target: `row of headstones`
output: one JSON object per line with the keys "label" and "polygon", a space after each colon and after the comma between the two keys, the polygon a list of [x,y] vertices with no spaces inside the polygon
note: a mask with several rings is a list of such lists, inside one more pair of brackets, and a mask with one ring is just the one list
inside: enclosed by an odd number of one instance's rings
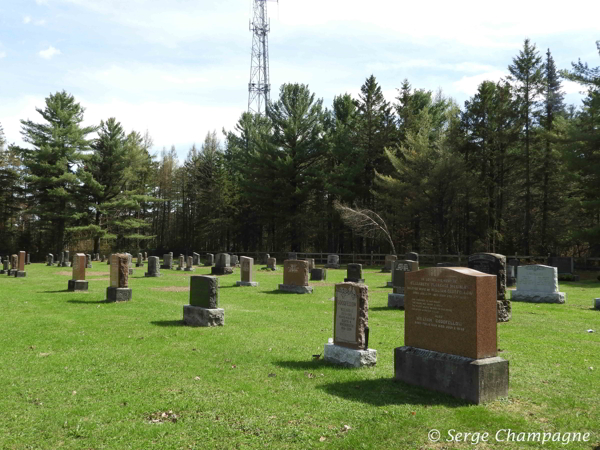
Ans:
{"label": "row of headstones", "polygon": [[19,254],[14,254],[9,257],[7,255],[3,261],[0,256],[0,260],[2,263],[2,269],[0,270],[0,274],[4,274],[18,278],[24,277],[26,276],[25,267],[26,264],[30,264],[29,259],[29,255],[24,251],[20,251]]}

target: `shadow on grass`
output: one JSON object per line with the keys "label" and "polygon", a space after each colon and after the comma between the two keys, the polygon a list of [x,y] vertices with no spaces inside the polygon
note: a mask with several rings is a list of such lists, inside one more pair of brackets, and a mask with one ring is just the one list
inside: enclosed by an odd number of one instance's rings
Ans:
{"label": "shadow on grass", "polygon": [[160,321],[151,321],[150,323],[157,326],[166,327],[174,327],[183,326],[185,325],[183,321],[184,320],[164,320]]}
{"label": "shadow on grass", "polygon": [[105,299],[105,300],[96,301],[76,300],[67,300],[68,303],[77,304],[97,304],[114,303],[109,301]]}
{"label": "shadow on grass", "polygon": [[422,388],[395,381],[390,378],[381,378],[372,380],[361,380],[331,383],[317,387],[328,394],[340,397],[349,400],[378,406],[408,404],[417,405],[444,405],[450,407],[459,407],[467,405],[467,402],[447,395]]}
{"label": "shadow on grass", "polygon": [[300,295],[294,292],[285,291],[277,289],[274,290],[268,291],[264,291],[261,293],[266,294],[282,294],[287,295],[285,294],[296,295]]}
{"label": "shadow on grass", "polygon": [[372,311],[404,311],[404,309],[389,307],[385,306],[382,306],[378,307],[369,307],[369,310]]}
{"label": "shadow on grass", "polygon": [[67,289],[62,289],[64,290],[45,291],[40,291],[37,293],[59,293],[72,292]]}

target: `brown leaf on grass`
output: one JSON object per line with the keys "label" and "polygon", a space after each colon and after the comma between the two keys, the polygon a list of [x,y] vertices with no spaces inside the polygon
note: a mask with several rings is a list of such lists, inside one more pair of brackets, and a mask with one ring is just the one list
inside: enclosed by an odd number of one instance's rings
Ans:
{"label": "brown leaf on grass", "polygon": [[322,435],[319,439],[320,442],[324,442],[326,439],[327,438],[323,436]]}
{"label": "brown leaf on grass", "polygon": [[41,353],[37,356],[42,357],[46,357],[50,355],[50,353]]}
{"label": "brown leaf on grass", "polygon": [[314,374],[313,373],[305,372],[303,373],[310,379],[314,378]]}
{"label": "brown leaf on grass", "polygon": [[75,391],[72,391],[72,394],[73,396],[77,394],[77,391],[73,390]]}
{"label": "brown leaf on grass", "polygon": [[350,430],[351,428],[350,426],[346,425],[345,425],[341,428],[341,432],[346,432]]}
{"label": "brown leaf on grass", "polygon": [[35,346],[30,346],[29,348],[32,350],[36,349],[35,348]]}
{"label": "brown leaf on grass", "polygon": [[202,379],[198,376],[196,376],[195,379],[197,381],[201,380]]}
{"label": "brown leaf on grass", "polygon": [[231,368],[234,369],[238,367],[236,365],[232,365]]}

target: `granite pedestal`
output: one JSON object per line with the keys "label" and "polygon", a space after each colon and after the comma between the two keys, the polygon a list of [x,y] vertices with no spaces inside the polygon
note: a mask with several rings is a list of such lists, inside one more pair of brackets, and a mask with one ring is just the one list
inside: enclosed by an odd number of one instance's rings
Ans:
{"label": "granite pedestal", "polygon": [[293,285],[279,284],[279,290],[286,292],[301,294],[313,293],[313,287],[309,286],[301,286]]}
{"label": "granite pedestal", "polygon": [[401,294],[389,293],[388,296],[388,308],[404,309],[404,303],[405,295]]}
{"label": "granite pedestal", "polygon": [[237,281],[236,284],[236,286],[246,286],[255,287],[259,286],[259,282],[253,282],[255,281],[250,282],[244,281]]}
{"label": "granite pedestal", "polygon": [[551,303],[564,304],[566,300],[566,293],[560,292],[548,293],[550,292],[524,292],[512,291],[511,297],[511,301],[523,302],[538,303]]}
{"label": "granite pedestal", "polygon": [[220,308],[213,309],[190,305],[184,305],[183,319],[185,324],[189,326],[205,327],[220,326],[224,326],[224,309]]}
{"label": "granite pedestal", "polygon": [[113,302],[128,301],[132,299],[132,288],[125,288],[107,287],[107,302]]}
{"label": "granite pedestal", "polygon": [[77,291],[88,291],[88,281],[86,280],[68,280],[68,291],[72,292]]}
{"label": "granite pedestal", "polygon": [[594,307],[596,310],[600,310],[600,298],[596,298],[595,301]]}
{"label": "granite pedestal", "polygon": [[377,351],[374,349],[361,350],[357,349],[353,349],[330,343],[324,345],[324,360],[331,363],[347,367],[353,367],[374,366],[377,361]]}
{"label": "granite pedestal", "polygon": [[26,271],[24,271],[16,270],[14,274],[15,277],[17,278],[26,277]]}

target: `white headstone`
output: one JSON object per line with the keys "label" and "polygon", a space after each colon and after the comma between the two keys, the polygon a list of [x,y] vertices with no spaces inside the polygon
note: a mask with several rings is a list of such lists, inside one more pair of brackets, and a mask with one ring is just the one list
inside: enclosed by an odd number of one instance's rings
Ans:
{"label": "white headstone", "polygon": [[558,291],[558,277],[557,268],[543,265],[531,265],[527,266],[520,266],[517,275],[517,289],[511,293],[511,300],[538,303],[564,303],[566,299],[566,294]]}

